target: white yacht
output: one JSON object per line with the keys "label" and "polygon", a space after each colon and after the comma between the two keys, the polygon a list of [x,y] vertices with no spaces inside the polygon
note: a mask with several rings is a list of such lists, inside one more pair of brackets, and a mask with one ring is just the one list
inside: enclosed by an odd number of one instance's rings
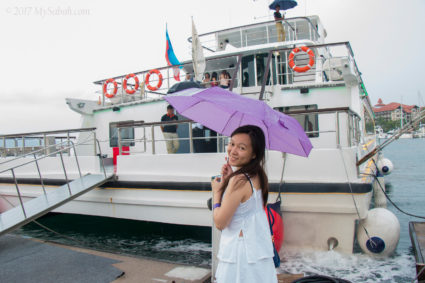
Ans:
{"label": "white yacht", "polygon": [[387,134],[384,132],[381,126],[377,125],[376,127],[375,125],[375,134],[378,136],[376,137],[380,139],[384,139],[388,138]]}
{"label": "white yacht", "polygon": [[[198,35],[205,53],[206,71],[211,75],[225,71],[230,74],[229,90],[247,97],[264,100],[274,109],[295,117],[304,128],[314,146],[308,158],[272,151],[267,152],[267,170],[270,186],[269,202],[274,202],[280,188],[282,195],[282,207],[285,230],[284,246],[298,248],[328,250],[330,238],[336,250],[352,254],[356,236],[356,227],[368,218],[373,192],[378,155],[362,160],[376,145],[376,135],[366,133],[366,122],[373,122],[372,106],[349,42],[325,43],[326,32],[318,16],[289,18],[285,20],[286,40],[278,43],[274,20],[215,31]],[[166,111],[167,103],[163,98],[169,89],[178,82],[174,79],[173,67],[165,66],[107,78],[94,82],[100,88],[91,100],[69,98],[65,101],[73,111],[81,114],[81,128],[53,131],[3,135],[0,139],[3,143],[0,162],[0,208],[4,211],[19,203],[43,195],[43,188],[49,192],[73,179],[79,179],[79,169],[83,175],[102,172],[102,165],[115,176],[102,185],[55,209],[54,212],[90,215],[199,226],[212,226],[212,214],[206,203],[212,195],[210,185],[211,176],[217,175],[224,161],[227,138],[205,129],[201,139],[193,138],[191,121],[179,116],[178,131],[180,146],[177,154],[168,154],[161,128],[161,117]],[[184,61],[182,74],[193,73],[193,61]],[[15,168],[13,174],[6,170],[40,156],[38,162]],[[194,143],[202,139],[204,147],[200,152],[195,152]],[[19,186],[19,195],[15,185],[15,179]]]}

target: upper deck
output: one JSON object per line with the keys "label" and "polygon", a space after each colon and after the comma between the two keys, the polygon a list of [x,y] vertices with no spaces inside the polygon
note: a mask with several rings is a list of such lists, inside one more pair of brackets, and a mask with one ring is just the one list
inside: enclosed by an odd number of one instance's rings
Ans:
{"label": "upper deck", "polygon": [[[359,90],[359,95],[366,97],[367,93],[357,66],[351,46],[348,42],[324,43],[326,32],[317,16],[290,18],[283,22],[286,32],[286,40],[281,42],[277,40],[275,21],[270,21],[241,26],[200,34],[199,38],[204,49],[206,65],[204,75],[216,76],[219,82],[219,74],[223,72],[228,73],[227,86],[231,91],[242,94],[251,94],[255,93],[257,98],[262,99],[276,88],[284,89],[296,89],[338,86],[356,86]],[[132,104],[161,99],[173,85],[179,82],[174,75],[173,66],[153,68],[161,74],[161,78],[154,74],[148,76],[149,69],[133,73],[139,82],[137,89],[131,94],[125,91],[124,83],[127,82],[127,89],[134,89],[135,85],[133,78],[129,78],[127,74],[116,76],[110,79],[115,83],[107,83],[107,79],[93,82],[99,86],[99,103],[87,103],[83,107],[79,100],[70,99],[66,101],[72,109],[82,114],[90,114],[97,110],[114,107],[119,104]],[[190,60],[181,62],[180,81],[184,80],[185,74],[193,74],[193,62]],[[311,50],[310,54],[299,52],[291,59],[291,54],[295,47],[306,46]],[[305,71],[300,72],[295,70],[291,65],[306,66],[312,62],[312,66]],[[199,82],[204,87],[212,86],[211,82]],[[109,94],[116,93],[113,97],[107,98],[104,91]],[[367,109],[371,110],[370,102],[366,99]],[[160,86],[153,89],[149,86]],[[348,107],[351,105],[342,105]]]}
{"label": "upper deck", "polygon": [[[326,32],[322,25],[318,16],[311,16],[307,17],[299,17],[284,19],[283,26],[286,36],[285,42],[279,42],[278,40],[275,21],[269,21],[247,25],[201,34],[199,36],[200,41],[204,49],[211,52],[218,52],[228,50],[232,50],[255,46],[259,47],[272,44],[273,46],[280,45],[285,45],[292,44],[299,41],[308,42],[312,44],[323,44],[326,36]],[[192,37],[189,37],[187,41],[192,42]]]}

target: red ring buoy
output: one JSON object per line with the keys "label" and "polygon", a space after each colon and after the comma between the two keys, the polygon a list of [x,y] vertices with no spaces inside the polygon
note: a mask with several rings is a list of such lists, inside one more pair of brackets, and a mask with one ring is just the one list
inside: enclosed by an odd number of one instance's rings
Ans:
{"label": "red ring buoy", "polygon": [[[108,98],[112,98],[116,95],[118,88],[117,83],[114,79],[110,78],[104,83],[103,88],[103,94]],[[107,90],[107,86],[109,83],[113,83],[114,87],[113,91],[110,95]]]}
{"label": "red ring buoy", "polygon": [[[126,92],[128,94],[134,94],[139,87],[139,81],[138,77],[134,74],[132,73],[133,74],[129,74],[124,78],[123,83],[123,88]],[[133,89],[128,89],[127,86],[127,80],[130,78],[134,78],[135,82],[135,85]]]}
{"label": "red ring buoy", "polygon": [[[315,62],[314,57],[314,52],[306,46],[299,47],[297,47],[292,50],[289,56],[289,65],[291,69],[297,72],[305,72],[311,69],[313,66]],[[294,57],[296,53],[297,53],[301,50],[305,52],[309,55],[309,62],[306,66],[300,67],[295,65],[294,61]]]}
{"label": "red ring buoy", "polygon": [[[163,79],[162,75],[159,70],[155,69],[153,69],[148,72],[146,76],[145,83],[148,89],[152,91],[156,91],[157,90],[161,87],[163,80]],[[158,82],[156,86],[151,86],[149,81],[151,73],[152,74],[154,73],[158,75]]]}

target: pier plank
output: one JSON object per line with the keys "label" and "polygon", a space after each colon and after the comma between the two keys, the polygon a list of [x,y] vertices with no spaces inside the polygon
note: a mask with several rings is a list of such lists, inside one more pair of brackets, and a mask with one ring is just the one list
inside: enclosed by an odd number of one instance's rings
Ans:
{"label": "pier plank", "polygon": [[411,239],[413,250],[415,255],[416,263],[416,272],[419,282],[425,282],[425,271],[424,273],[425,262],[424,258],[425,252],[425,222],[409,222],[409,231]]}

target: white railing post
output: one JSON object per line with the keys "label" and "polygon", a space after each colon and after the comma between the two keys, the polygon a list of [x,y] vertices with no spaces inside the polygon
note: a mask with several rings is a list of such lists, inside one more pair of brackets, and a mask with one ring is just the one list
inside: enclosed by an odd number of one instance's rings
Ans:
{"label": "white railing post", "polygon": [[192,126],[192,122],[189,122],[189,152],[192,153],[193,153],[193,137]]}
{"label": "white railing post", "polygon": [[151,128],[152,144],[152,154],[155,154],[155,136],[154,131],[154,127],[152,124]]}
{"label": "white railing post", "polygon": [[123,154],[122,153],[121,137],[121,130],[120,132],[121,128],[119,127],[117,127],[117,142],[119,150],[119,155]]}

